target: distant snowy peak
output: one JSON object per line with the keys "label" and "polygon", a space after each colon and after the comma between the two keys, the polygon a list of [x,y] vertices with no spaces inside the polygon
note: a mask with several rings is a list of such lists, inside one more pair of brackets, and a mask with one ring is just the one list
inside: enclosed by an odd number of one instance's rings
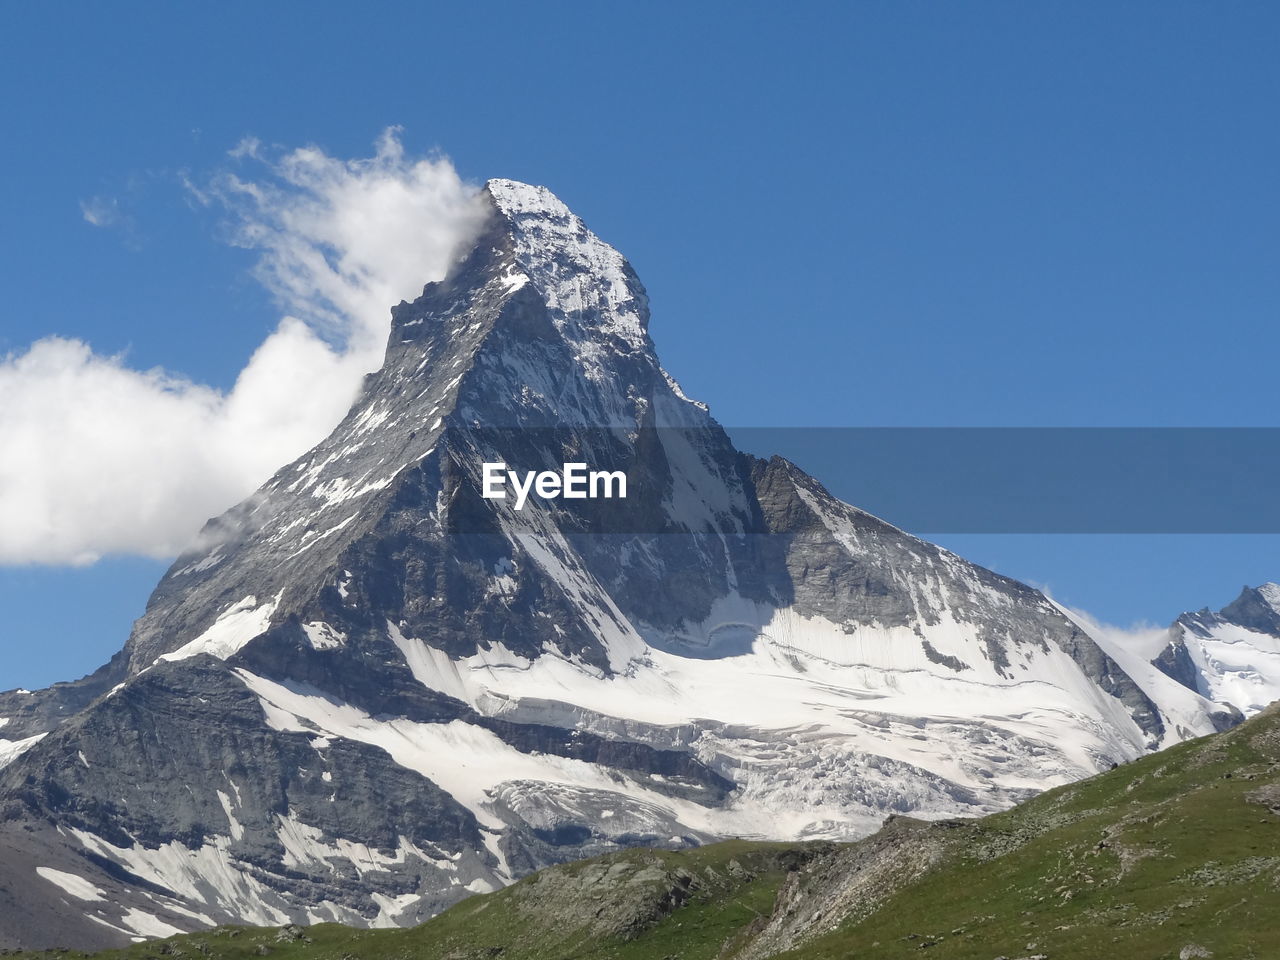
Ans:
{"label": "distant snowy peak", "polygon": [[1280,585],[1268,582],[1256,588],[1245,586],[1238,598],[1217,612],[1207,609],[1183,614],[1171,627],[1169,643],[1153,662],[1162,672],[1212,701],[1237,710],[1246,717],[1253,714],[1280,698]]}
{"label": "distant snowy peak", "polygon": [[1210,633],[1216,628],[1226,625],[1236,626],[1247,630],[1280,638],[1280,584],[1266,583],[1258,587],[1244,586],[1236,600],[1214,613],[1205,608],[1197,612],[1183,614],[1177,622],[1193,632]]}

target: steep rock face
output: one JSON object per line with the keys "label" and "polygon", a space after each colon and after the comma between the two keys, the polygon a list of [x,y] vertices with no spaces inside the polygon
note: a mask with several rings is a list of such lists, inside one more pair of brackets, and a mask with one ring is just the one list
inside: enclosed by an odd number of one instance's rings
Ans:
{"label": "steep rock face", "polygon": [[117,654],[113,659],[90,675],[75,681],[58,683],[48,688],[35,691],[22,689],[0,692],[0,731],[7,740],[12,741],[43,735],[63,721],[82,710],[124,678],[124,654]]}
{"label": "steep rock face", "polygon": [[1273,583],[1267,583],[1257,588],[1244,587],[1239,597],[1220,611],[1220,619],[1239,625],[1256,633],[1280,637],[1280,585]]}
{"label": "steep rock face", "polygon": [[[0,847],[24,851],[0,872],[24,916],[69,914],[67,945],[95,945],[229,921],[408,924],[538,867],[631,845],[686,846],[725,836],[852,837],[868,833],[890,812],[932,818],[983,813],[1214,725],[1210,703],[1188,694],[1171,726],[1165,705],[1040,592],[977,567],[836,500],[792,463],[742,456],[704,406],[688,399],[659,365],[648,334],[647,296],[629,265],[544,189],[495,180],[486,189],[493,213],[480,238],[445,280],[395,308],[385,364],[332,435],[206,529],[199,548],[179,559],[161,581],[121,655],[95,677],[56,693],[0,698],[0,719],[24,735],[0,761]],[[482,463],[499,461],[524,471],[581,462],[627,474],[626,499],[486,499]],[[57,942],[25,925],[0,919],[0,942]]]}

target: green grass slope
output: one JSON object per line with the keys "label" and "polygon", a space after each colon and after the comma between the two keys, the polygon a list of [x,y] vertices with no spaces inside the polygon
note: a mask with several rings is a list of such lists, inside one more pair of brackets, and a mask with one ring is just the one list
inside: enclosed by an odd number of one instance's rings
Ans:
{"label": "green grass slope", "polygon": [[1097,777],[1047,793],[1011,811],[959,826],[932,825],[926,832],[951,831],[945,854],[927,871],[886,898],[868,916],[850,919],[781,956],[789,958],[892,958],[910,956],[982,960],[998,957],[1099,958],[1280,958],[1280,711],[1275,707],[1232,731],[1181,745]]}
{"label": "green grass slope", "polygon": [[280,930],[226,928],[99,954],[102,960],[181,957],[373,960],[396,958],[539,960],[883,960],[907,957],[988,960],[1034,957],[1048,960],[1237,958],[1280,959],[1280,709],[1274,708],[1234,730],[1178,746],[1086,781],[1048,792],[1014,810],[980,820],[927,823],[898,817],[869,839],[853,844],[760,844],[734,841],[685,852],[630,851],[543,871],[495,894],[473,897],[414,930],[359,931],[332,925]]}

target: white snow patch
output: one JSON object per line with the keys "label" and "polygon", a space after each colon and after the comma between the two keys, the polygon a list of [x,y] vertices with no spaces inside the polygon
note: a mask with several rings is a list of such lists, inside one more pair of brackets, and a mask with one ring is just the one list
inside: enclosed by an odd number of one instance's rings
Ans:
{"label": "white snow patch", "polygon": [[[285,898],[241,869],[228,850],[229,839],[219,836],[195,850],[175,840],[152,850],[140,846],[124,848],[117,847],[88,832],[71,829],[72,834],[90,851],[117,863],[138,876],[166,888],[189,904],[207,904],[212,912],[236,914],[245,924],[275,926],[290,922],[292,906]],[[210,926],[215,924],[206,916],[197,913],[198,920]],[[173,909],[166,897],[164,906]]]}
{"label": "white snow patch", "polygon": [[312,648],[319,651],[335,649],[344,646],[347,641],[346,635],[329,624],[322,622],[310,622],[301,624]]}
{"label": "white snow patch", "polygon": [[288,556],[290,560],[313,547],[318,543],[337,533],[358,518],[361,515],[357,512],[352,514],[343,520],[321,533],[311,531],[304,535],[301,546]]}
{"label": "white snow patch", "polygon": [[1199,636],[1189,630],[1184,631],[1183,638],[1207,682],[1209,697],[1216,702],[1233,704],[1247,716],[1255,714],[1280,698],[1280,638],[1225,622],[1214,625],[1209,636]]}
{"label": "white snow patch", "polygon": [[157,659],[168,661],[178,661],[202,654],[208,654],[224,660],[231,656],[252,640],[266,631],[270,624],[270,620],[283,594],[259,605],[256,597],[251,595],[224,610],[210,627],[197,637],[176,650],[162,655]]}
{"label": "white snow patch", "polygon": [[52,883],[74,898],[89,902],[106,900],[106,894],[94,884],[76,875],[51,868],[42,866],[36,868],[36,873],[42,878]]}
{"label": "white snow patch", "polygon": [[522,288],[529,283],[529,278],[525,273],[517,271],[513,271],[501,276],[500,281],[508,293],[512,293]]}
{"label": "white snow patch", "polygon": [[45,737],[47,733],[41,733],[27,738],[14,741],[0,739],[0,770],[7,766]]}
{"label": "white snow patch", "polygon": [[399,926],[395,921],[420,901],[420,896],[413,894],[407,894],[391,897],[375,892],[370,897],[379,908],[379,916],[372,926],[379,927],[388,927]]}
{"label": "white snow patch", "polygon": [[203,558],[187,565],[175,572],[173,576],[181,576],[188,575],[208,569],[220,562],[223,558],[223,545],[219,545],[209,554]]}
{"label": "white snow patch", "polygon": [[135,943],[143,942],[146,938],[135,935],[132,930],[120,927],[95,914],[89,913],[84,915],[90,920],[115,932],[130,937],[131,941]]}
{"label": "white snow patch", "polygon": [[325,501],[324,509],[361,497],[385,488],[391,484],[395,478],[394,474],[381,479],[364,483],[350,481],[342,477],[338,477],[316,487],[311,493],[314,497]]}
{"label": "white snow patch", "polygon": [[134,933],[143,937],[152,938],[162,938],[184,933],[185,931],[161,920],[153,915],[136,908],[128,908],[121,922]]}
{"label": "white snow patch", "polygon": [[234,841],[238,841],[243,838],[245,832],[243,827],[235,816],[231,798],[221,790],[217,790],[217,795],[228,821],[231,836]]}

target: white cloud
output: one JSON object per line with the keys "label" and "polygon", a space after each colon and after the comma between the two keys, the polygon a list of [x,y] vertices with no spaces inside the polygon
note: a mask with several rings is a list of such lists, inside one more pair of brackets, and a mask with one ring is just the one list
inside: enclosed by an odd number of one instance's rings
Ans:
{"label": "white cloud", "polygon": [[99,227],[109,227],[118,222],[120,217],[119,202],[114,198],[94,197],[88,200],[81,201],[80,206],[83,219],[92,226]]}
{"label": "white cloud", "polygon": [[1056,599],[1049,585],[1028,581],[1071,618],[1110,653],[1121,650],[1140,657],[1142,661],[1149,662],[1160,654],[1169,641],[1169,625],[1158,625],[1145,620],[1132,623],[1126,627],[1105,622],[1084,609],[1066,604]]}
{"label": "white cloud", "polygon": [[1170,641],[1170,629],[1168,625],[1161,626],[1145,622],[1139,622],[1127,627],[1118,626],[1101,621],[1088,612],[1078,608],[1061,605],[1093,637],[1104,644],[1107,650],[1121,649],[1139,656],[1146,662],[1156,658]]}
{"label": "white cloud", "polygon": [[418,295],[424,283],[441,278],[461,248],[475,236],[485,212],[476,188],[463,182],[446,158],[407,158],[393,129],[383,135],[372,158],[340,161],[311,146],[269,159],[260,144],[238,153],[240,160],[255,163],[259,178],[225,175],[192,195],[203,203],[223,203],[232,214],[234,242],[261,251],[256,273],[288,312],[274,332],[256,349],[230,391],[220,392],[163,370],[133,371],[122,358],[98,355],[83,343],[54,336],[0,362],[0,563],[88,563],[109,552],[171,556],[191,541],[204,520],[243,499],[280,467],[323,438],[348,409],[364,374],[380,366],[390,323],[389,306]]}
{"label": "white cloud", "polygon": [[240,140],[235,147],[228,151],[228,156],[237,159],[248,157],[255,159],[260,159],[262,154],[262,143],[258,138],[251,136],[246,136]]}

